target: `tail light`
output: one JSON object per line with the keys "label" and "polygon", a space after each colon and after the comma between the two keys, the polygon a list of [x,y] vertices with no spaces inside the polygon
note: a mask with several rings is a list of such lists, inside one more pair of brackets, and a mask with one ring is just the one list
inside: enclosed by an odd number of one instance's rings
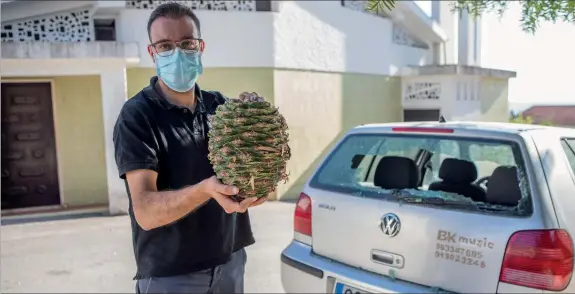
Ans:
{"label": "tail light", "polygon": [[304,193],[301,193],[297,202],[294,215],[294,228],[295,232],[308,236],[312,237],[312,202],[310,197]]}
{"label": "tail light", "polygon": [[573,272],[574,260],[574,248],[572,240],[569,234],[564,230],[533,230],[531,231],[520,231],[513,234],[508,242],[499,279],[498,281],[516,285],[544,290],[557,291],[563,290],[568,286]]}

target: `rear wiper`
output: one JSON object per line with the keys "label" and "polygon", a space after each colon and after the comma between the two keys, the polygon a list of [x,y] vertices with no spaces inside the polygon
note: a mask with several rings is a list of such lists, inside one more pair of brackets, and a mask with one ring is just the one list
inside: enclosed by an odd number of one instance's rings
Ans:
{"label": "rear wiper", "polygon": [[405,198],[399,201],[411,204],[422,204],[443,206],[454,207],[461,207],[470,208],[474,210],[480,210],[478,206],[473,203],[465,201],[450,200],[446,200],[441,198]]}
{"label": "rear wiper", "polygon": [[395,194],[397,200],[400,202],[412,204],[423,204],[443,206],[456,207],[460,207],[471,208],[475,210],[480,210],[476,204],[472,202],[461,200],[449,200],[437,197],[428,197],[414,196],[404,193],[398,192],[400,193]]}
{"label": "rear wiper", "polygon": [[495,205],[486,203],[478,203],[477,205],[480,209],[492,211],[515,211],[517,210],[517,206],[510,207],[506,206]]}

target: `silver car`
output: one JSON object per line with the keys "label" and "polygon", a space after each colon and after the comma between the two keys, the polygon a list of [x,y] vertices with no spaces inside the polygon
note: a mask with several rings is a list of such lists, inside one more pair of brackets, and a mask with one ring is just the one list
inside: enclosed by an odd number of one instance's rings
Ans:
{"label": "silver car", "polygon": [[435,293],[439,292],[480,293],[537,293],[552,292],[575,293],[575,283],[572,279],[574,267],[575,205],[575,129],[503,123],[434,122],[366,125],[354,128],[336,145],[306,184],[297,202],[294,215],[294,238],[282,253],[282,283],[286,292],[357,293]]}

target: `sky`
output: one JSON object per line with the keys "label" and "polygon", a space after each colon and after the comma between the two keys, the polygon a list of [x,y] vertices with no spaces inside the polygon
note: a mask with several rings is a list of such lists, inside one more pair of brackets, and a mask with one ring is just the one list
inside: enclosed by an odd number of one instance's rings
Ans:
{"label": "sky", "polygon": [[[534,35],[522,31],[520,25],[521,7],[519,2],[512,2],[501,19],[495,14],[485,14],[482,19],[482,35],[481,66],[483,67],[517,71],[517,77],[510,80],[509,93],[509,100],[511,108],[518,111],[535,104],[575,104],[575,25],[563,22],[551,23],[542,23]],[[427,14],[431,16],[431,1],[415,1]]]}

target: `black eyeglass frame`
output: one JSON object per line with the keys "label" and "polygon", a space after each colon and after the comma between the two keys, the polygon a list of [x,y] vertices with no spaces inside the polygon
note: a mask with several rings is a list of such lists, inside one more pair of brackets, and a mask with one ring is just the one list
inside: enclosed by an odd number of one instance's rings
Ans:
{"label": "black eyeglass frame", "polygon": [[[157,51],[156,45],[160,44],[161,43],[170,43],[181,50],[185,53],[190,53],[201,52],[203,51],[204,41],[202,38],[189,38],[178,41],[164,40],[157,41],[148,45],[152,48],[153,52],[159,55],[164,57],[173,55],[176,49],[160,52]],[[185,49],[181,47],[181,43],[189,40],[198,41],[199,41],[199,50],[195,50]]]}

